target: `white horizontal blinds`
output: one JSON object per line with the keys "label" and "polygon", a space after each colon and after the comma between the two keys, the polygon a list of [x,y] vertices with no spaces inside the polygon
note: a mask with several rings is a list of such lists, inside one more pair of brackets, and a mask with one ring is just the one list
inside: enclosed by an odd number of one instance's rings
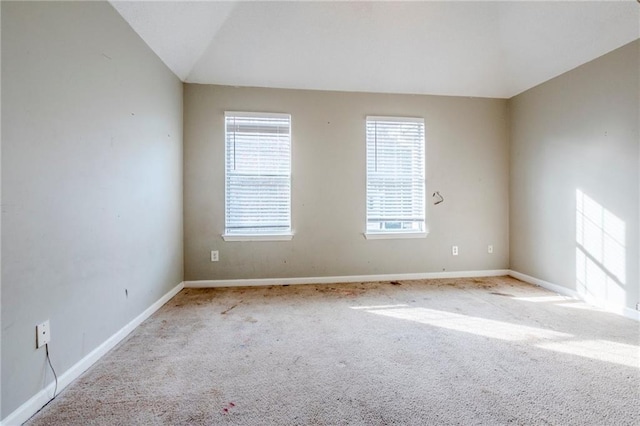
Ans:
{"label": "white horizontal blinds", "polygon": [[290,233],[291,228],[291,157],[290,114],[245,113],[227,112],[225,116],[226,140],[226,211],[225,218],[227,234],[245,235]]}
{"label": "white horizontal blinds", "polygon": [[392,117],[367,117],[366,126],[367,160],[367,232],[425,232],[425,152],[424,119]]}

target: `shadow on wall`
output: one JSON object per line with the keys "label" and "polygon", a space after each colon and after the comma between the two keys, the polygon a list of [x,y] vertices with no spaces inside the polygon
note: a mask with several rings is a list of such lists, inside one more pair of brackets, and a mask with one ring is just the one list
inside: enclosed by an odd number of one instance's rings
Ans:
{"label": "shadow on wall", "polygon": [[614,308],[626,305],[626,271],[625,222],[612,213],[579,189],[576,189],[576,286],[578,293],[588,301],[598,301]]}

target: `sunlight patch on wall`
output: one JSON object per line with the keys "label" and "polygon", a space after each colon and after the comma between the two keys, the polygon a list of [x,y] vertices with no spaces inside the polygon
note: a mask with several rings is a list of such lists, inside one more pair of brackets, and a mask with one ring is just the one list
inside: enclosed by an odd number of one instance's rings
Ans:
{"label": "sunlight patch on wall", "polygon": [[578,293],[587,298],[603,301],[607,304],[620,306],[625,304],[626,260],[625,234],[626,230],[625,222],[578,189],[576,193],[576,282]]}

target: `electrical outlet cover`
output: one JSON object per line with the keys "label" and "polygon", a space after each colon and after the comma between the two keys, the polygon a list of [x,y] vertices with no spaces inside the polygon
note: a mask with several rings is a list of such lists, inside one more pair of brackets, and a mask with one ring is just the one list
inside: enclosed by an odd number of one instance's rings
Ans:
{"label": "electrical outlet cover", "polygon": [[37,348],[39,348],[50,342],[51,337],[50,334],[50,324],[48,320],[36,326],[37,340]]}

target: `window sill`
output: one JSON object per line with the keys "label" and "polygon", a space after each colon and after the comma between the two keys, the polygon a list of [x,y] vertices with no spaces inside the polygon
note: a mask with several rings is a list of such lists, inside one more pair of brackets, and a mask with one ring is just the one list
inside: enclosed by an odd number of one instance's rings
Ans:
{"label": "window sill", "polygon": [[232,242],[249,241],[285,241],[292,240],[293,236],[293,233],[288,233],[286,234],[277,234],[237,235],[233,235],[225,234],[221,235],[224,241]]}
{"label": "window sill", "polygon": [[422,238],[426,238],[429,232],[398,232],[394,233],[390,232],[386,232],[384,233],[365,233],[363,234],[366,239],[403,239]]}

